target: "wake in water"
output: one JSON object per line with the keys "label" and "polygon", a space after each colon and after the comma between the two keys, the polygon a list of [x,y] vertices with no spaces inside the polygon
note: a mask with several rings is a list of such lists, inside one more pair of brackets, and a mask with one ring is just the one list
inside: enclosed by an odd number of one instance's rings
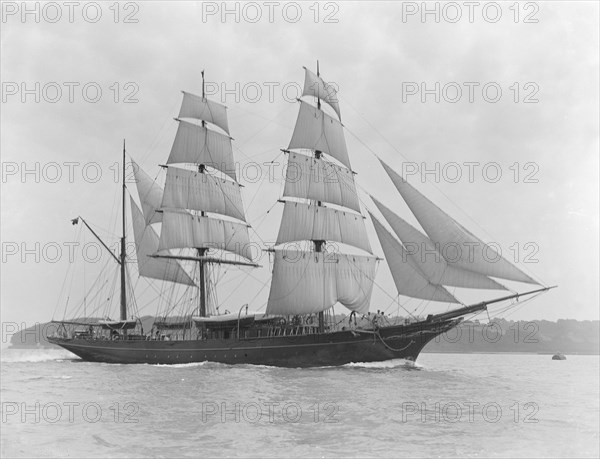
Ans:
{"label": "wake in water", "polygon": [[348,368],[357,368],[380,369],[403,368],[413,370],[420,370],[425,367],[416,362],[408,360],[402,359],[394,359],[390,360],[376,362],[352,362],[342,366]]}
{"label": "wake in water", "polygon": [[50,361],[56,361],[78,359],[75,355],[68,351],[63,349],[15,349],[10,348],[2,350],[1,355],[0,362],[5,363],[20,363],[18,362],[30,363]]}
{"label": "wake in water", "polygon": [[223,365],[215,362],[204,361],[202,362],[197,362],[177,364],[144,364],[152,367],[163,368],[183,368],[202,367],[212,365]]}

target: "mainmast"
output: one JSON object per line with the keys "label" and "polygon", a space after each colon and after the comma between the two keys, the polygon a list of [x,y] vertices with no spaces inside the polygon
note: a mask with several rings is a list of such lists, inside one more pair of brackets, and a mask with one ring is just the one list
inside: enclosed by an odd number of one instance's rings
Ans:
{"label": "mainmast", "polygon": [[[266,314],[315,314],[319,316],[319,329],[324,332],[323,312],[339,302],[355,312],[364,313],[368,312],[377,260],[372,254],[349,159],[335,89],[321,78],[318,60],[316,74],[305,68],[305,81],[301,97],[310,96],[316,98],[316,106],[301,98],[297,121],[288,148],[283,150],[288,156],[288,172],[282,198],[284,208],[279,232],[275,246],[290,242],[309,241],[312,247],[304,250],[292,250],[288,248],[274,248],[273,275]],[[369,255],[352,255],[348,253],[333,253],[326,257],[323,252],[326,241],[334,241],[353,246],[369,253]],[[331,116],[321,109],[323,101],[336,113]]]}
{"label": "mainmast", "polygon": [[[199,304],[199,314],[201,317],[205,317],[207,308],[206,307],[207,300],[206,283],[206,270],[205,261],[201,259],[198,260],[199,272],[200,293]],[[205,100],[205,81],[204,70],[201,71],[202,79],[202,99]],[[201,258],[205,255],[207,248],[197,248],[198,257]],[[199,164],[198,169],[199,173],[205,173],[205,164]],[[201,120],[202,127],[206,126],[205,120]],[[205,211],[200,211],[201,216],[206,216]]]}
{"label": "mainmast", "polygon": [[[198,263],[198,312],[200,316],[208,316],[208,280],[207,264],[222,263],[244,266],[259,266],[251,261],[252,256],[246,220],[241,195],[241,186],[237,181],[232,145],[225,106],[206,98],[204,71],[202,71],[202,96],[184,92],[182,104],[176,120],[179,124],[170,154],[164,167],[167,171],[164,191],[152,184],[148,185],[146,174],[139,174],[138,189],[143,188],[140,197],[147,227],[152,221],[161,221],[160,239],[155,244],[152,228],[147,239],[156,247],[149,258],[162,261],[162,265],[149,265],[146,271],[150,277],[169,276],[169,262],[175,263],[179,260],[192,260]],[[232,252],[247,261],[225,259],[225,255],[217,257],[207,256],[209,247],[215,247],[226,252]],[[168,253],[172,249],[184,249],[193,251],[193,255]],[[186,276],[178,275],[176,282],[189,284]],[[208,166],[221,173],[222,177],[208,171]],[[193,169],[188,167],[179,167],[179,165],[193,165]],[[152,214],[159,215],[158,220],[153,220]]]}
{"label": "mainmast", "polygon": [[124,138],[123,145],[123,159],[122,157],[123,171],[122,196],[122,226],[121,249],[120,259],[121,277],[121,286],[120,309],[120,320],[127,320],[127,309],[126,286],[126,271],[125,260],[126,256],[125,245],[125,196],[126,192],[125,177],[125,157],[126,153],[125,140]]}
{"label": "mainmast", "polygon": [[[319,332],[324,332],[325,325],[324,322],[324,312],[320,311],[318,314],[318,322]],[[323,247],[326,241],[324,240],[313,240],[315,252],[322,252]],[[320,95],[317,91],[317,109],[321,111],[321,104]],[[322,155],[322,151],[318,150],[315,150],[315,159],[320,159]],[[320,77],[319,62],[317,59],[317,77]],[[321,207],[322,205],[322,201],[316,201],[316,206]]]}

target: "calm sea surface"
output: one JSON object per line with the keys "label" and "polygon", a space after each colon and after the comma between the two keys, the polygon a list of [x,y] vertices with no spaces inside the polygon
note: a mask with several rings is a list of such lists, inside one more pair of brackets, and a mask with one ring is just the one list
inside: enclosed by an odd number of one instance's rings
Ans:
{"label": "calm sea surface", "polygon": [[293,369],[253,366],[230,366],[209,363],[172,366],[95,364],[83,362],[62,351],[34,350],[3,350],[2,355],[1,384],[2,413],[1,448],[2,457],[327,457],[392,457],[413,456],[436,457],[599,457],[599,356],[569,356],[567,361],[552,361],[549,355],[503,354],[421,354],[417,365],[396,361],[374,364],[353,364],[338,368]]}

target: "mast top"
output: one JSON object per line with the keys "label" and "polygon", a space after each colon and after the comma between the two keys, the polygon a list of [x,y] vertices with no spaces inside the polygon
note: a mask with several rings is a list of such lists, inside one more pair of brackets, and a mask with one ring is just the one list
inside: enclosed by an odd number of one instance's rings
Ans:
{"label": "mast top", "polygon": [[[321,103],[320,98],[317,93],[317,107],[320,111],[321,107]],[[317,77],[320,77],[319,65],[319,61],[317,59]],[[321,155],[317,156],[318,157]]]}

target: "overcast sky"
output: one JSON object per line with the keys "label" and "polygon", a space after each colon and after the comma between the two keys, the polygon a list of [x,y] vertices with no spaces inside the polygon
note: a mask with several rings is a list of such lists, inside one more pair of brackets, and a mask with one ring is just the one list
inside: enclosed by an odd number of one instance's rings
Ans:
{"label": "overcast sky", "polygon": [[[409,174],[410,182],[475,234],[502,247],[504,256],[544,284],[560,286],[513,312],[509,319],[599,319],[599,233],[598,2],[576,2],[482,3],[471,10],[463,3],[427,5],[434,12],[423,16],[420,2],[278,3],[227,4],[233,12],[222,17],[222,3],[162,2],[121,4],[119,9],[82,2],[71,11],[64,3],[29,5],[33,12],[22,16],[21,3],[3,3],[1,42],[2,265],[1,282],[2,320],[33,323],[61,316],[65,305],[56,306],[69,262],[67,244],[76,240],[79,228],[68,221],[79,214],[103,231],[112,245],[117,240],[119,187],[113,178],[125,137],[129,154],[154,177],[164,181],[157,164],[165,163],[176,128],[181,90],[201,93],[201,71],[205,69],[210,97],[227,105],[236,157],[249,176],[241,179],[249,223],[257,230],[250,237],[259,243],[275,240],[282,211],[280,203],[267,212],[281,195],[281,165],[274,168],[277,180],[253,183],[250,162],[285,161],[279,150],[288,146],[299,105],[292,100],[304,77],[302,65],[314,69],[319,58],[323,78],[336,84],[352,163],[360,186],[411,222],[415,221],[375,158],[374,152],[399,172],[438,168],[439,174]],[[255,296],[254,310],[263,307],[268,293],[269,262],[262,259],[263,267],[244,280],[225,305],[232,311]],[[396,291],[386,264],[380,264],[371,310],[387,308]],[[369,222],[370,239],[378,255],[384,256]],[[468,303],[482,297],[454,292]],[[87,269],[87,287],[92,284],[93,267]],[[62,255],[56,259],[55,245],[63,247]],[[522,291],[528,286],[509,284]],[[361,197],[373,209],[363,191]]]}

